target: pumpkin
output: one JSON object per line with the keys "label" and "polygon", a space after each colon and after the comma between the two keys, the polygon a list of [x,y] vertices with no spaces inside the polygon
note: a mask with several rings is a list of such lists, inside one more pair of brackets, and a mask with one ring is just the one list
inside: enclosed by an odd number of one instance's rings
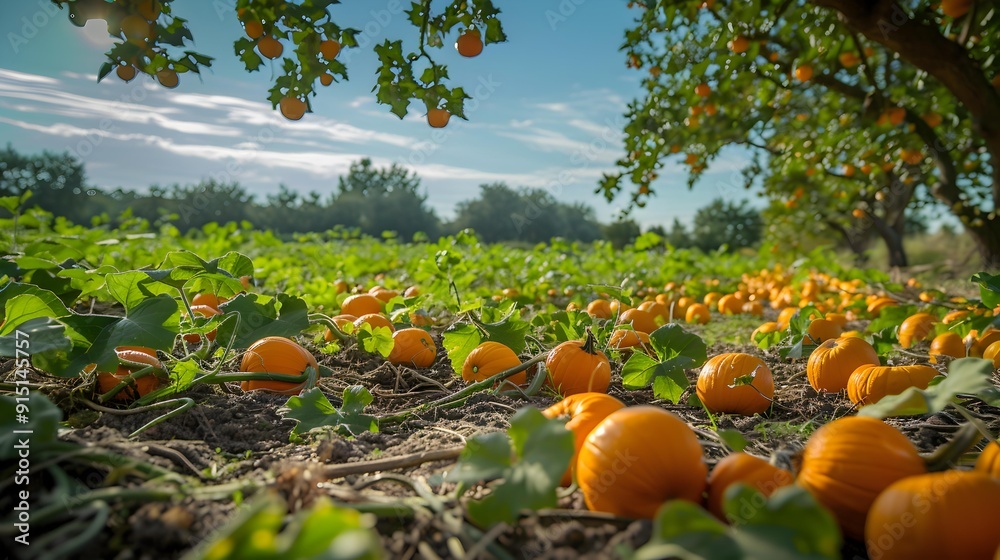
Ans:
{"label": "pumpkin", "polygon": [[[330,318],[339,329],[343,330],[346,324],[352,324],[358,318],[353,315],[343,314]],[[336,338],[331,330],[328,327],[324,332],[324,340],[328,342],[336,340]]]}
{"label": "pumpkin", "polygon": [[663,303],[654,300],[652,301],[646,301],[639,305],[637,308],[648,313],[654,318],[654,321],[658,320],[657,325],[661,322],[665,322],[669,321],[669,316],[670,312],[668,307]]}
{"label": "pumpkin", "polygon": [[617,349],[620,351],[630,351],[634,348],[648,346],[650,343],[649,335],[647,333],[635,330],[623,329],[616,329],[611,335],[609,339],[609,346]]}
{"label": "pumpkin", "polygon": [[838,326],[842,329],[845,328],[848,322],[848,318],[844,313],[830,312],[826,313],[824,318],[832,322]]}
{"label": "pumpkin", "polygon": [[[216,307],[211,306],[207,304],[191,305],[191,312],[196,315],[203,318],[221,314],[221,311]],[[201,334],[193,333],[183,335],[183,339],[190,344],[198,344],[201,340]],[[217,331],[214,329],[206,334],[205,337],[210,341],[214,341],[216,337]]]}
{"label": "pumpkin", "polygon": [[564,397],[574,394],[588,392],[607,392],[610,383],[611,373],[610,364],[605,354],[595,348],[596,342],[592,333],[588,327],[586,339],[582,341],[569,341],[559,344],[550,351],[545,362],[546,367],[549,374],[546,383]]}
{"label": "pumpkin", "polygon": [[[128,386],[113,397],[113,401],[124,402],[131,402],[163,386],[163,382],[155,373],[165,373],[165,368],[162,362],[157,358],[155,349],[138,346],[120,346],[115,348],[116,355],[120,361],[125,361],[146,366],[151,366],[157,371],[134,380]],[[144,368],[140,366],[120,363],[115,372],[97,372],[97,389],[100,394],[107,393],[127,378],[130,374]]]}
{"label": "pumpkin", "polygon": [[612,315],[611,307],[609,301],[605,299],[596,299],[587,304],[586,312],[591,316],[600,319],[610,319]]}
{"label": "pumpkin", "polygon": [[620,409],[624,408],[624,404],[617,399],[605,393],[579,393],[565,398],[542,411],[546,418],[568,417],[565,427],[573,433],[575,450],[570,466],[564,474],[560,482],[561,486],[568,487],[572,482],[572,476],[580,450],[591,431],[610,414]]}
{"label": "pumpkin", "polygon": [[398,330],[392,334],[393,347],[387,359],[393,364],[424,368],[429,367],[435,360],[437,353],[437,347],[429,333],[423,329],[411,327]]}
{"label": "pumpkin", "polygon": [[197,294],[193,297],[190,303],[192,307],[203,305],[209,306],[219,310],[221,304],[228,300],[225,298],[221,298],[214,294],[205,292]]}
{"label": "pumpkin", "polygon": [[864,339],[851,337],[841,337],[828,340],[819,345],[809,356],[806,370],[809,383],[816,391],[837,392],[846,389],[851,375],[858,367],[865,365],[879,365],[879,360],[876,349]]}
{"label": "pumpkin", "polygon": [[982,358],[993,362],[994,369],[1000,368],[1000,341],[997,341],[990,344],[983,352]]}
{"label": "pumpkin", "polygon": [[741,308],[742,313],[752,315],[750,316],[763,317],[763,305],[759,301],[753,300],[755,301],[748,301],[743,304]]}
{"label": "pumpkin", "polygon": [[695,303],[693,299],[689,297],[682,296],[673,303],[672,316],[676,318],[686,317],[686,312],[689,307]]}
{"label": "pumpkin", "polygon": [[966,353],[966,347],[964,342],[960,336],[953,332],[945,332],[935,337],[930,344],[929,354],[931,363],[939,363],[940,358],[946,356],[957,358],[965,357]]}
{"label": "pumpkin", "polygon": [[938,375],[937,369],[924,365],[892,366],[874,366],[870,365],[860,367],[853,372],[849,379],[847,389],[848,398],[855,404],[874,404],[886,396],[898,394],[910,387],[927,388],[931,380]]}
{"label": "pumpkin", "polygon": [[794,483],[794,476],[790,471],[770,464],[767,460],[741,452],[735,452],[720,460],[712,470],[708,478],[708,486],[706,504],[706,509],[720,520],[727,521],[723,507],[725,490],[734,483],[744,483],[756,489],[766,496],[770,496],[776,489]]}
{"label": "pumpkin", "polygon": [[[309,366],[318,371],[318,365],[314,356],[304,348],[294,341],[285,337],[269,336],[254,342],[245,352],[241,361],[241,371],[281,374],[292,376],[298,376],[304,373]],[[298,395],[306,382],[297,383],[266,380],[246,380],[241,382],[242,391],[262,390],[285,395]]]}
{"label": "pumpkin", "polygon": [[837,419],[819,428],[806,442],[796,483],[808,491],[835,516],[846,536],[859,540],[863,538],[866,516],[871,505],[879,494],[892,483],[906,477],[926,473],[926,467],[915,446],[897,429],[871,417],[850,416]]}
{"label": "pumpkin", "polygon": [[617,324],[630,324],[634,330],[648,334],[653,332],[659,326],[656,322],[655,317],[650,313],[638,308],[634,308],[626,311],[621,314],[618,319]]}
{"label": "pumpkin", "polygon": [[973,343],[969,349],[968,356],[980,358],[984,357],[985,350],[994,343],[1000,341],[1000,330],[992,329],[987,331]]}
{"label": "pumpkin", "polygon": [[777,322],[769,321],[758,326],[751,334],[751,342],[756,343],[759,334],[766,334],[779,331],[780,329]]}
{"label": "pumpkin", "polygon": [[741,313],[744,301],[736,296],[735,294],[725,294],[717,301],[717,309],[721,314],[728,315],[735,315]]}
{"label": "pumpkin", "polygon": [[1000,479],[1000,443],[993,441],[986,446],[978,458],[975,464],[975,470],[989,474]]}
{"label": "pumpkin", "polygon": [[383,305],[382,301],[370,294],[356,294],[347,297],[341,304],[341,314],[347,314],[359,317],[372,313],[381,313]]}
{"label": "pumpkin", "polygon": [[[698,377],[696,388],[697,395],[706,408],[713,413],[722,412],[749,415],[766,411],[770,406],[774,391],[773,377],[770,370],[759,358],[743,353],[725,353],[713,357],[704,364]],[[753,375],[752,385],[732,386],[737,379]]]}
{"label": "pumpkin", "polygon": [[877,297],[868,304],[867,312],[874,317],[879,316],[883,308],[889,307],[898,306],[898,302],[888,297]]}
{"label": "pumpkin", "polygon": [[807,336],[816,344],[821,344],[822,342],[840,337],[842,333],[842,329],[835,323],[827,319],[821,318],[811,320],[807,328]]}
{"label": "pumpkin", "polygon": [[906,318],[899,326],[897,336],[898,341],[903,348],[910,348],[914,343],[926,340],[933,331],[933,326],[937,319],[936,317],[927,313],[916,313]]}
{"label": "pumpkin", "polygon": [[779,330],[783,330],[788,327],[791,320],[799,310],[799,308],[790,306],[782,309],[782,311],[780,312],[776,321],[779,327]]}
{"label": "pumpkin", "polygon": [[693,303],[686,308],[685,315],[685,319],[687,323],[692,323],[707,324],[710,319],[710,313],[709,309],[706,305],[698,303]]}
{"label": "pumpkin", "polygon": [[390,290],[380,286],[374,286],[369,292],[369,294],[374,296],[384,304],[389,302],[393,298],[399,295],[398,291]]}
{"label": "pumpkin", "polygon": [[[469,383],[480,381],[506,370],[519,366],[522,362],[514,351],[501,343],[493,341],[488,341],[480,344],[469,353],[462,367],[462,378]],[[526,372],[522,371],[507,378],[511,382],[518,385],[526,384],[527,380]]]}
{"label": "pumpkin", "polygon": [[678,498],[699,504],[706,485],[707,468],[704,462],[702,448],[693,430],[682,420],[672,413],[652,405],[641,405],[621,409],[610,414],[591,431],[580,450],[576,464],[576,477],[589,510],[633,518],[652,518],[663,503]]}
{"label": "pumpkin", "polygon": [[1000,480],[977,472],[950,470],[905,478],[894,483],[884,490],[872,504],[865,527],[865,539],[869,557],[889,560],[923,558],[946,559],[990,559],[1000,544],[1000,533],[997,529],[997,520],[1000,516]]}
{"label": "pumpkin", "polygon": [[353,323],[356,329],[360,329],[362,324],[368,324],[373,329],[379,327],[387,328],[391,331],[395,330],[391,321],[384,315],[380,313],[369,313],[356,318]]}

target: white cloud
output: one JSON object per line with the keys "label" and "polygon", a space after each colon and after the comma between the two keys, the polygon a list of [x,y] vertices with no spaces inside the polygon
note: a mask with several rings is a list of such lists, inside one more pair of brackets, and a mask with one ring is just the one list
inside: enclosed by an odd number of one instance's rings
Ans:
{"label": "white cloud", "polygon": [[509,127],[517,129],[530,127],[534,122],[533,120],[529,119],[522,120],[518,120],[514,119],[509,122]]}
{"label": "white cloud", "polygon": [[8,69],[0,68],[0,81],[9,80],[33,83],[51,84],[54,85],[61,83],[57,79],[49,77],[32,74],[23,73]]}

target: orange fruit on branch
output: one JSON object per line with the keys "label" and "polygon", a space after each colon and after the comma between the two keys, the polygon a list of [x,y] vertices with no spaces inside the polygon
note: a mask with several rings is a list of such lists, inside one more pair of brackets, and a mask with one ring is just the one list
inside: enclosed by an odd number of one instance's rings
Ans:
{"label": "orange fruit on branch", "polygon": [[451,115],[445,108],[433,108],[428,110],[427,117],[428,124],[433,128],[442,128],[448,125]]}
{"label": "orange fruit on branch", "polygon": [[320,43],[319,48],[321,54],[326,60],[331,61],[336,58],[341,50],[341,44],[335,40],[325,40]]}
{"label": "orange fruit on branch", "polygon": [[461,56],[468,57],[474,57],[480,54],[483,49],[483,42],[481,38],[480,33],[477,29],[471,28],[461,34],[458,38],[455,45],[458,52]]}

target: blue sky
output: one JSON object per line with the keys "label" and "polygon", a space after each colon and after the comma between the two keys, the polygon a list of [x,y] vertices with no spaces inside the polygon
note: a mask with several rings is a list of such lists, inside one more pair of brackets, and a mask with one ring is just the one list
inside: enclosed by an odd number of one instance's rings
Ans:
{"label": "blue sky", "polygon": [[[456,203],[476,196],[481,183],[503,181],[512,186],[545,187],[561,201],[589,203],[603,221],[610,221],[625,197],[610,204],[593,192],[602,173],[613,170],[619,156],[626,103],[640,93],[640,72],[627,69],[618,48],[632,17],[623,1],[578,0],[505,2],[496,0],[509,42],[488,46],[480,56],[465,60],[447,46],[434,55],[448,65],[453,84],[481,94],[467,104],[468,121],[454,119],[442,132],[429,128],[418,105],[401,121],[373,99],[376,58],[370,47],[388,38],[404,38],[404,48],[414,45],[418,33],[395,6],[409,6],[409,2],[348,0],[330,10],[338,24],[363,30],[358,40],[367,47],[343,52],[351,80],[324,88],[311,100],[313,112],[296,123],[283,119],[266,100],[272,69],[247,74],[233,54],[232,42],[243,34],[233,11],[235,0],[175,0],[173,14],[187,19],[195,39],[193,49],[216,58],[204,76],[182,75],[179,88],[166,90],[144,75],[126,85],[112,75],[99,84],[95,78],[109,40],[99,21],[81,29],[70,24],[66,11],[56,11],[49,0],[19,0],[0,4],[0,141],[22,152],[71,151],[85,163],[90,182],[97,187],[144,189],[153,184],[194,183],[206,177],[237,181],[261,198],[282,183],[298,191],[330,192],[352,161],[370,156],[377,165],[401,164],[418,173],[438,216],[448,219]],[[695,210],[717,196],[740,199],[747,193],[735,185],[746,154],[734,151],[718,159],[692,192],[687,189],[683,166],[669,163],[654,186],[658,192],[647,207],[633,213],[643,226],[669,225],[675,216],[688,223]]]}

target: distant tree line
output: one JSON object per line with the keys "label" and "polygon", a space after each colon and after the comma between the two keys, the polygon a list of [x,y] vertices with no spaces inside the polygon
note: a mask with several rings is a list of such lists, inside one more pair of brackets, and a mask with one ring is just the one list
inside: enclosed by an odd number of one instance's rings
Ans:
{"label": "distant tree line", "polygon": [[[107,190],[88,185],[83,164],[71,155],[47,152],[37,155],[21,155],[9,145],[0,152],[0,196],[14,196],[30,189],[34,194],[30,203],[78,224],[115,223],[126,215],[155,223],[169,222],[182,230],[196,229],[212,222],[247,221],[260,228],[286,234],[323,231],[339,228],[378,237],[388,230],[404,241],[419,235],[430,240],[471,227],[484,242],[544,242],[556,237],[586,242],[607,238],[618,248],[633,242],[643,231],[632,219],[600,224],[593,208],[583,204],[560,202],[544,189],[514,188],[502,183],[480,185],[477,197],[457,203],[454,220],[442,221],[429,206],[418,176],[395,163],[387,168],[375,168],[367,157],[352,164],[347,174],[339,178],[336,189],[326,194],[313,191],[303,195],[285,185],[260,200],[237,183],[206,180],[194,185],[151,186],[146,193],[123,189]],[[762,236],[761,214],[748,206],[717,200],[697,213],[690,232],[676,219],[670,232],[660,227],[651,228],[675,248],[690,247],[713,250],[725,244],[730,250],[757,244]]]}

